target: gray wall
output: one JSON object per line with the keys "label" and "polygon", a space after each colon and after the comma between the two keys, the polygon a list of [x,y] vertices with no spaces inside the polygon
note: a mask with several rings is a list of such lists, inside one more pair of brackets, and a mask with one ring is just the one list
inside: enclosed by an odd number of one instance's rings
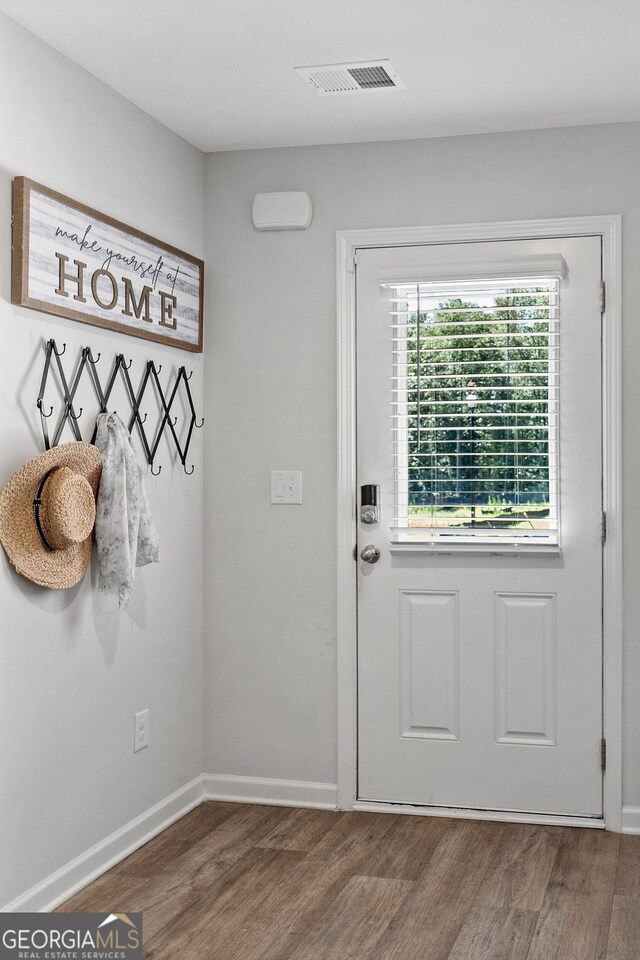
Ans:
{"label": "gray wall", "polygon": [[[138,571],[129,612],[119,612],[97,595],[94,573],[88,573],[79,589],[46,591],[17,576],[0,550],[0,904],[5,904],[201,773],[203,736],[202,501],[201,436],[194,438],[196,473],[190,478],[171,465],[168,448],[161,444],[162,475],[148,483],[149,499],[161,539],[162,563]],[[24,174],[196,255],[203,253],[204,156],[78,67],[0,15],[0,327],[0,486],[18,466],[41,451],[43,442],[35,404],[43,359],[42,343],[49,337],[67,343],[66,370],[85,343],[102,352],[106,365],[120,350],[133,359],[134,383],[148,357],[165,364],[165,374],[186,360],[181,351],[28,310],[10,304],[11,179]],[[133,714],[147,706],[151,711],[151,744],[147,750],[133,755]],[[202,357],[192,356],[196,405],[202,407]],[[85,394],[77,405],[90,405]]]}
{"label": "gray wall", "polygon": [[[640,123],[442,139],[223,153],[207,157],[206,220],[210,331],[206,357],[208,440],[206,451],[205,548],[207,687],[206,769],[209,773],[336,782],[336,534],[336,430],[335,231],[341,229],[622,213],[624,220],[624,471],[625,549],[624,796],[626,805],[640,805],[640,651],[637,640],[640,568],[640,500],[636,488],[640,454],[636,412],[640,398],[640,333],[636,306],[640,299]],[[307,232],[257,233],[251,225],[251,202],[255,192],[306,189],[312,196],[316,213]],[[298,508],[269,505],[269,469],[300,468],[304,471],[304,505]]]}

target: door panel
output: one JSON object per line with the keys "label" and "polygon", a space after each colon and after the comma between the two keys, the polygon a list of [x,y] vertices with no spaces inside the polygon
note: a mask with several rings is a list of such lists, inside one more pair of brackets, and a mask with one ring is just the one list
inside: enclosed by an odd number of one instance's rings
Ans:
{"label": "door panel", "polygon": [[[382,554],[375,565],[358,560],[358,797],[363,800],[602,817],[602,778],[599,753],[602,722],[601,374],[600,369],[600,239],[590,237],[360,250],[357,265],[357,385],[358,484],[380,484],[379,522],[359,525],[358,550],[373,542]],[[487,271],[516,257],[562,257],[568,269],[558,286],[559,419],[553,441],[558,444],[559,547],[535,554],[506,529],[501,543],[468,543],[488,516],[500,516],[500,489],[494,480],[490,496],[459,509],[445,507],[460,542],[448,549],[446,539],[403,542],[393,518],[398,515],[398,430],[391,384],[397,383],[397,341],[389,299],[381,294],[381,277],[425,270],[425,276],[446,261],[449,274],[464,280],[466,263],[487,261]],[[458,429],[459,490],[478,489],[477,480],[468,481],[469,467],[483,455],[486,464],[496,447],[486,443],[494,403],[491,376],[460,382],[463,418]],[[426,424],[440,394],[425,381],[423,410],[419,393],[416,408]],[[412,435],[416,423],[408,419],[409,452],[423,468]],[[463,341],[469,353],[460,369],[468,372],[473,340]],[[413,476],[429,478],[427,468]]]}
{"label": "door panel", "polygon": [[495,644],[495,687],[496,743],[555,744],[556,691],[556,636],[555,595],[515,594],[496,593],[494,616]]}
{"label": "door panel", "polygon": [[458,593],[435,593],[428,591],[400,591],[400,654],[401,670],[400,693],[401,737],[458,740]]}

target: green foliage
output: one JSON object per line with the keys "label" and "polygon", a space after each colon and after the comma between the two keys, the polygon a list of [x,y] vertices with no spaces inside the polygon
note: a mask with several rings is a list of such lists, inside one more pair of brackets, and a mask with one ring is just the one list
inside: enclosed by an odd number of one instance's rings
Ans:
{"label": "green foliage", "polygon": [[549,447],[549,294],[547,288],[521,288],[486,304],[458,298],[441,300],[433,312],[409,315],[406,338],[408,424],[409,504],[411,513],[417,518],[426,512],[418,507],[428,507],[430,517],[448,517],[455,525],[473,518],[476,526],[516,526],[535,509],[536,517],[530,524],[539,526],[549,504],[549,480],[547,462]]}

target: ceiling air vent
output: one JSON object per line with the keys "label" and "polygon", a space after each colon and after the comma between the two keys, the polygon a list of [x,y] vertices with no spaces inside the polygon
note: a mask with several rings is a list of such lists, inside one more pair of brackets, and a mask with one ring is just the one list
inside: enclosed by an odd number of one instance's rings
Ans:
{"label": "ceiling air vent", "polygon": [[296,67],[295,69],[320,96],[331,96],[351,94],[384,89],[404,89],[405,87],[388,60]]}

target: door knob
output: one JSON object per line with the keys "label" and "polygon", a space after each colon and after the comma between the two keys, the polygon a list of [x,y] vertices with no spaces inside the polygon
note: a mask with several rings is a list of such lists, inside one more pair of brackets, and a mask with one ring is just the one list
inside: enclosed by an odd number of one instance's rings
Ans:
{"label": "door knob", "polygon": [[360,555],[362,560],[368,563],[373,564],[379,560],[381,555],[380,550],[376,545],[370,544],[364,547]]}

